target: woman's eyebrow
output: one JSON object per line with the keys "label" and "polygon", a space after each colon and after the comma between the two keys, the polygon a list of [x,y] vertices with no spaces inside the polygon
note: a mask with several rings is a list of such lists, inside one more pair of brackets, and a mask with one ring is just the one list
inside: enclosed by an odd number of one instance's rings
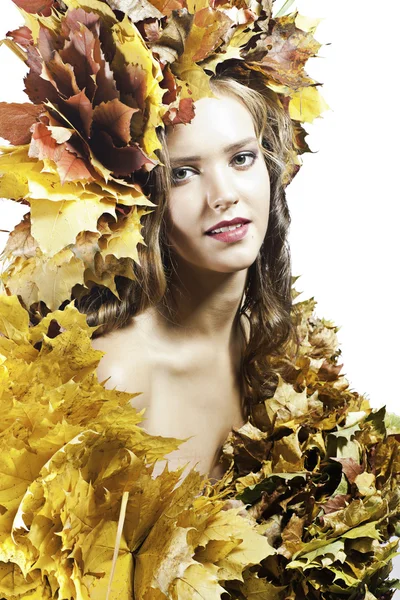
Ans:
{"label": "woman's eyebrow", "polygon": [[[236,150],[251,142],[257,142],[257,139],[254,137],[249,137],[242,140],[229,145],[223,148],[223,153],[227,154]],[[170,159],[171,168],[172,167],[179,163],[184,162],[193,162],[202,160],[202,156],[198,155],[189,156],[177,157]]]}

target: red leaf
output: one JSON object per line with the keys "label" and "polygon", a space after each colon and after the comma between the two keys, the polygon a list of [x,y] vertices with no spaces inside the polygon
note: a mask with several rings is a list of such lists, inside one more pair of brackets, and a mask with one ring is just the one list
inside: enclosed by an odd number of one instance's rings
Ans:
{"label": "red leaf", "polygon": [[178,109],[172,108],[164,115],[163,120],[166,125],[172,125],[189,123],[195,116],[193,98],[185,98],[180,100],[179,107]]}
{"label": "red leaf", "polygon": [[81,24],[85,25],[89,29],[92,31],[92,32],[98,28],[96,27],[100,20],[99,16],[92,12],[88,12],[81,8],[76,9],[72,9],[68,10],[62,22],[62,31],[65,38],[69,36],[69,31],[79,31],[81,27]]}
{"label": "red leaf", "polygon": [[29,150],[29,156],[37,158],[40,160],[47,158],[57,162],[61,157],[65,144],[58,144],[56,140],[52,136],[50,131],[44,123],[37,123],[33,128],[32,138]]}
{"label": "red leaf", "polygon": [[357,476],[363,472],[364,470],[363,466],[356,461],[352,458],[334,458],[334,460],[342,465],[342,470],[350,484],[354,482]]}
{"label": "red leaf", "polygon": [[160,87],[167,90],[163,96],[162,101],[166,105],[170,104],[176,100],[177,96],[177,89],[176,82],[175,78],[170,69],[169,65],[165,65],[163,69],[163,79],[160,84]]}
{"label": "red leaf", "polygon": [[24,47],[26,47],[33,43],[32,34],[31,30],[27,26],[23,26],[16,29],[8,32],[6,37],[11,37],[14,41]]}
{"label": "red leaf", "polygon": [[72,152],[65,148],[64,149],[60,158],[56,163],[58,172],[60,176],[61,182],[81,180],[88,181],[93,181],[94,179],[85,161]]}
{"label": "red leaf", "polygon": [[344,508],[351,499],[351,494],[339,494],[335,496],[328,499],[330,500],[320,505],[325,514],[329,514],[335,512]]}
{"label": "red leaf", "polygon": [[51,9],[54,4],[54,0],[12,0],[19,8],[21,8],[27,12],[33,14],[40,14],[44,16],[51,16]]}
{"label": "red leaf", "polygon": [[35,122],[37,122],[40,114],[45,108],[41,105],[34,105],[30,103],[21,103],[23,104],[0,102],[0,136],[4,138],[14,145],[20,145],[29,143],[31,139],[31,134],[30,129]]}
{"label": "red leaf", "polygon": [[132,115],[140,110],[131,108],[117,99],[115,99],[109,102],[101,104],[95,108],[93,115],[93,121],[103,130],[110,134],[110,135],[116,143],[128,144],[131,138],[130,126]]}

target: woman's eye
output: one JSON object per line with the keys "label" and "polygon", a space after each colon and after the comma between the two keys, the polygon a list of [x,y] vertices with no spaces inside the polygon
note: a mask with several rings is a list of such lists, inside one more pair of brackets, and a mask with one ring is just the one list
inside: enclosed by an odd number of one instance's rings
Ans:
{"label": "woman's eye", "polygon": [[175,184],[182,182],[187,180],[187,177],[183,176],[187,173],[191,171],[187,168],[179,168],[172,171],[172,183]]}
{"label": "woman's eye", "polygon": [[[255,162],[256,156],[253,152],[249,152],[245,153],[241,153],[235,156],[233,160],[236,161],[237,166],[250,166]],[[246,160],[249,159],[251,160]]]}

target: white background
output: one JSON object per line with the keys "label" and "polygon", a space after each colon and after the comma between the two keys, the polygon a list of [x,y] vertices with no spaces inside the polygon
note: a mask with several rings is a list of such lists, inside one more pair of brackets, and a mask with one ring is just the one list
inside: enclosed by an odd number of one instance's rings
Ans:
{"label": "white background", "polygon": [[[373,406],[387,405],[390,410],[400,414],[400,393],[396,378],[399,368],[400,325],[397,299],[400,251],[400,200],[398,176],[400,168],[398,109],[399,77],[398,25],[400,21],[400,1],[388,0],[378,9],[375,0],[296,0],[300,13],[322,18],[315,37],[324,44],[317,58],[309,60],[309,75],[324,83],[324,96],[331,109],[307,128],[310,133],[308,141],[315,153],[304,156],[304,165],[288,189],[288,199],[292,216],[291,241],[294,275],[301,275],[296,288],[304,292],[300,299],[315,296],[319,316],[332,320],[341,328],[338,335],[342,350],[343,369],[353,388],[369,397]],[[0,101],[26,101],[22,81],[25,66],[3,45],[0,49]],[[21,19],[11,0],[1,0],[0,39],[9,30],[21,24]],[[10,229],[20,218],[22,207],[0,200],[0,229]],[[4,243],[6,235],[0,233],[0,247]],[[400,559],[395,569],[400,577]]]}

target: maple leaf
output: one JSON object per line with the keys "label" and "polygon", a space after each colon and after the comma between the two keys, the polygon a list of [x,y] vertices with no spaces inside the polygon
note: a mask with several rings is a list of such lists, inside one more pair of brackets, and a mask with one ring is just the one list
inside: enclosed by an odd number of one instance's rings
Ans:
{"label": "maple leaf", "polygon": [[101,203],[96,200],[86,199],[81,199],[76,201],[68,201],[56,202],[49,200],[31,200],[31,229],[32,235],[42,250],[48,257],[52,257],[67,246],[75,243],[77,235],[81,232],[97,232],[97,222],[101,215],[107,212],[115,217],[115,209],[113,203]]}
{"label": "maple leaf", "polygon": [[25,103],[21,104],[0,102],[0,136],[6,139],[12,144],[17,145],[28,144],[31,138],[30,129],[43,111],[44,107],[40,105],[36,106],[29,103]]}
{"label": "maple leaf", "polygon": [[137,262],[139,261],[137,251],[137,245],[144,242],[143,238],[140,232],[141,224],[141,218],[149,212],[145,210],[140,210],[134,207],[116,230],[109,235],[105,235],[105,246],[102,250],[102,254],[105,258],[109,253],[119,259],[126,257],[132,258]]}
{"label": "maple leaf", "polygon": [[268,580],[260,578],[255,574],[248,572],[245,576],[244,582],[241,584],[240,588],[244,597],[253,600],[264,600],[266,597],[269,600],[281,600],[282,596],[282,592],[286,589],[286,586],[277,586],[269,582]]}

